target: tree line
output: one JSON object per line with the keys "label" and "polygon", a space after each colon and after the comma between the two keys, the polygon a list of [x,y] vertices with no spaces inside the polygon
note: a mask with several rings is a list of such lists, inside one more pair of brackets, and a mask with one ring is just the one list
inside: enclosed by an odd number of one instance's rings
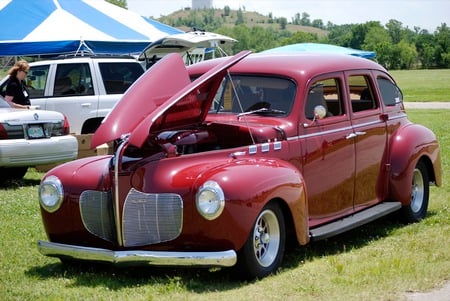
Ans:
{"label": "tree line", "polygon": [[[257,52],[272,48],[291,44],[308,42],[329,44],[376,52],[376,61],[388,69],[450,68],[450,30],[446,23],[442,23],[432,33],[417,26],[412,29],[403,26],[402,22],[392,19],[383,25],[378,21],[369,21],[363,24],[351,24],[337,25],[330,22],[326,24],[320,19],[310,19],[310,15],[305,12],[295,14],[290,23],[285,17],[275,18],[271,12],[261,22],[261,26],[257,25],[249,26],[244,7],[234,11],[228,6],[221,9],[190,10],[186,17],[173,17],[169,16],[158,18],[159,21],[174,27],[200,28],[205,30],[222,34],[232,37],[239,41],[225,50],[229,54],[237,53],[242,50],[250,50]],[[289,24],[315,28],[325,31],[325,36],[305,30],[292,31],[286,29]],[[106,0],[112,3],[127,9],[127,0]],[[275,25],[277,26],[262,26],[263,24]],[[233,22],[230,27],[230,18]]]}
{"label": "tree line", "polygon": [[[369,21],[363,24],[351,24],[337,25],[329,22],[325,25],[323,21],[319,19],[311,20],[307,13],[296,14],[289,23],[286,18],[274,18],[270,12],[263,23],[273,24],[277,26],[248,26],[244,9],[232,11],[227,5],[221,10],[215,9],[191,10],[186,17],[163,17],[159,20],[173,27],[183,27],[200,28],[232,37],[239,41],[228,50],[231,54],[247,49],[257,52],[284,45],[309,42],[330,44],[364,50],[375,51],[377,56],[376,60],[388,69],[450,68],[450,30],[446,23],[443,23],[432,33],[427,30],[416,27],[412,29],[403,26],[401,22],[394,19],[383,25],[378,21]],[[313,27],[326,31],[325,35],[319,35],[313,32],[303,31],[291,31],[286,29],[289,24]],[[230,17],[234,20],[233,26],[229,26]],[[216,11],[220,11],[219,18]]]}

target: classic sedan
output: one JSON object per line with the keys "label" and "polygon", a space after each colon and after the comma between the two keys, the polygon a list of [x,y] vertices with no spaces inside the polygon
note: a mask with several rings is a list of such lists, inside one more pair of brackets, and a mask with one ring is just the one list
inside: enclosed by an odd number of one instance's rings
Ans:
{"label": "classic sedan", "polygon": [[40,185],[40,207],[48,241],[38,241],[38,248],[43,255],[58,257],[63,261],[79,260],[127,264],[236,267],[241,274],[251,278],[268,276],[281,265],[286,244],[293,241],[301,245],[330,237],[397,211],[406,222],[417,222],[426,217],[430,184],[441,186],[440,146],[432,131],[408,120],[402,100],[402,94],[394,80],[384,68],[372,61],[347,55],[309,53],[285,54],[254,54],[244,51],[232,57],[212,60],[186,67],[178,54],[167,55],[133,84],[94,134],[91,147],[115,140],[116,148],[112,156],[100,156],[77,160],[56,168],[46,174]]}
{"label": "classic sedan", "polygon": [[0,97],[0,183],[13,179],[21,179],[27,171],[28,167],[39,165],[57,163],[77,159],[78,147],[77,139],[70,134],[69,125],[66,117],[62,114],[54,111],[34,110],[16,109],[11,107],[4,99]]}

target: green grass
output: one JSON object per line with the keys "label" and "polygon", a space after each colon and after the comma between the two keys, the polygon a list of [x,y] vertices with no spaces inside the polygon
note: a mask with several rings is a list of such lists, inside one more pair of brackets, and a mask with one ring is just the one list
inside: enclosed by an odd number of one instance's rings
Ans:
{"label": "green grass", "polygon": [[450,278],[450,189],[448,183],[450,176],[450,135],[447,122],[450,118],[450,110],[410,110],[409,115],[411,120],[429,126],[439,137],[442,153],[444,188],[432,187],[428,217],[418,224],[403,225],[390,218],[382,219],[332,239],[288,250],[283,265],[276,275],[252,282],[240,282],[233,279],[233,275],[228,269],[217,269],[133,268],[128,269],[92,265],[64,266],[57,259],[45,257],[38,253],[35,242],[39,239],[46,239],[40,216],[37,193],[39,181],[43,174],[32,169],[22,181],[18,181],[0,189],[0,299],[7,300],[250,300],[402,300],[406,291],[423,291],[439,285]]}
{"label": "green grass", "polygon": [[404,101],[450,101],[450,69],[438,69],[434,70],[408,70],[392,71],[390,72],[393,76],[402,90],[404,97]]}

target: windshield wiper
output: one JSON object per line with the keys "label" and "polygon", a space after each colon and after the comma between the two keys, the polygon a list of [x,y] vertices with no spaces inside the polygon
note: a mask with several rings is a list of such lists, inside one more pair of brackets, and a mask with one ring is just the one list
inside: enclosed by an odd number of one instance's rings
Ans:
{"label": "windshield wiper", "polygon": [[240,112],[237,116],[237,120],[238,119],[243,116],[247,115],[256,114],[270,115],[271,114],[278,115],[282,114],[286,114],[286,112],[281,110],[265,108],[261,108],[259,109],[253,110],[241,113]]}

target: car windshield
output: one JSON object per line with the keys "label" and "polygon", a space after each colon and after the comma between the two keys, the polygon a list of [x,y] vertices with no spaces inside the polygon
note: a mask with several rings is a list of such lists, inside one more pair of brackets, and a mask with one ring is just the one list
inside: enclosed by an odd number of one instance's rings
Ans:
{"label": "car windshield", "polygon": [[242,114],[243,113],[258,114],[266,116],[270,115],[285,116],[290,113],[295,97],[295,86],[294,82],[288,79],[276,77],[248,75],[233,75],[225,77],[215,97],[209,113],[223,113],[221,112]]}

